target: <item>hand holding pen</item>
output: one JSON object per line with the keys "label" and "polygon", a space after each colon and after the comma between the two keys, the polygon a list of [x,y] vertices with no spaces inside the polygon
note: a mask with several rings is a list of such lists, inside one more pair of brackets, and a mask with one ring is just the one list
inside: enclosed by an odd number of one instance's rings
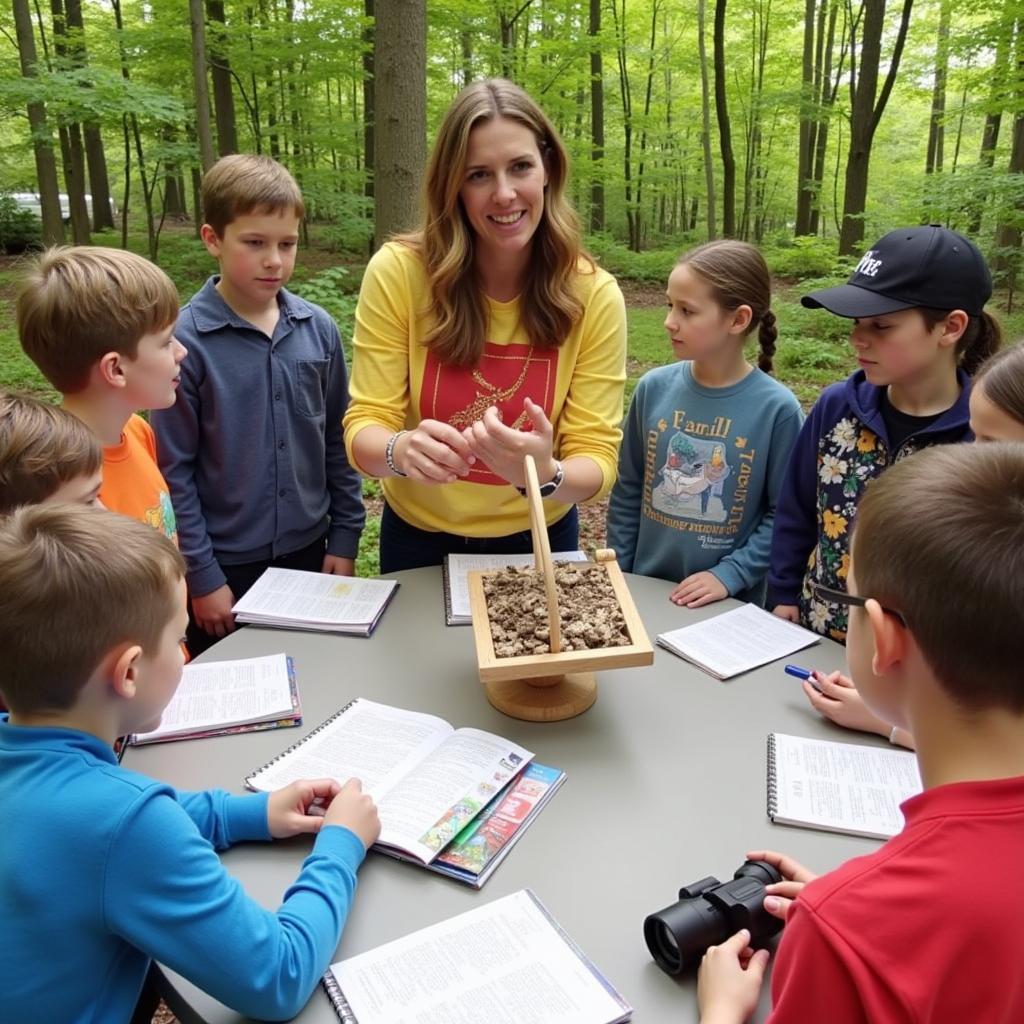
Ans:
{"label": "hand holding pen", "polygon": [[913,741],[909,734],[878,717],[866,706],[851,679],[837,671],[828,674],[794,665],[785,665],[785,672],[802,680],[804,693],[811,705],[823,716],[839,725],[849,729],[875,733],[903,746],[913,747]]}

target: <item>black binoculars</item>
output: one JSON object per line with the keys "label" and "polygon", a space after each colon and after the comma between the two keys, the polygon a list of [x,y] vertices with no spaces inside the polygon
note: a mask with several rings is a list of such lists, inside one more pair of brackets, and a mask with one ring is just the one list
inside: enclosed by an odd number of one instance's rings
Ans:
{"label": "black binoculars", "polygon": [[697,964],[710,946],[719,944],[741,929],[747,929],[751,936],[750,944],[755,947],[782,929],[782,921],[769,914],[763,907],[766,885],[782,881],[782,877],[772,865],[764,861],[748,860],[735,873],[732,880],[724,882],[710,876],[682,888],[677,902],[647,917],[644,922],[644,936],[652,957],[663,970],[672,975],[679,974],[689,966]]}

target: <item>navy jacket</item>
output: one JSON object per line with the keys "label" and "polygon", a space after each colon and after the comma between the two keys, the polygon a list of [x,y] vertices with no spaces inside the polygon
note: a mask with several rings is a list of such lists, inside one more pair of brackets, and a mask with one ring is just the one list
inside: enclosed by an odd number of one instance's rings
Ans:
{"label": "navy jacket", "polygon": [[804,424],[791,455],[775,516],[769,568],[769,609],[779,604],[799,606],[802,625],[841,642],[846,639],[847,607],[813,599],[809,584],[811,580],[835,589],[845,590],[849,561],[849,542],[859,500],[867,484],[882,473],[887,466],[927,446],[972,440],[968,407],[970,379],[958,370],[961,392],[957,402],[927,428],[908,438],[896,451],[891,451],[881,411],[883,388],[868,383],[861,369],[823,391]]}

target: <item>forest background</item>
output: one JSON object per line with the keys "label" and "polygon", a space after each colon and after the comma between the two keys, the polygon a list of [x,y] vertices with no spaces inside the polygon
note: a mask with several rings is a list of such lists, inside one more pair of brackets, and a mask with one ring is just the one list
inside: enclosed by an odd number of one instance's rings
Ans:
{"label": "forest background", "polygon": [[[850,369],[846,322],[799,307],[799,293],[844,278],[865,244],[896,225],[936,222],[973,236],[991,262],[998,291],[992,305],[1015,338],[1024,326],[1014,307],[1024,223],[1024,0],[759,0],[235,0],[13,0],[0,14],[0,233],[0,375],[0,385],[53,396],[17,345],[10,306],[20,251],[59,241],[127,246],[145,254],[168,270],[186,301],[213,268],[197,237],[197,186],[204,168],[229,152],[266,152],[289,166],[302,186],[309,212],[293,288],[335,315],[347,346],[362,269],[376,243],[416,221],[418,190],[429,138],[454,94],[467,82],[495,74],[516,80],[540,102],[563,136],[572,158],[570,187],[591,251],[622,282],[630,314],[628,396],[640,373],[671,358],[661,328],[664,283],[675,257],[690,244],[725,235],[760,245],[776,278],[780,339],[776,373],[806,403]],[[369,522],[359,571],[374,572],[379,490],[368,481]],[[584,542],[601,542],[603,508],[584,516]],[[39,215],[20,208],[18,193],[39,195]]]}

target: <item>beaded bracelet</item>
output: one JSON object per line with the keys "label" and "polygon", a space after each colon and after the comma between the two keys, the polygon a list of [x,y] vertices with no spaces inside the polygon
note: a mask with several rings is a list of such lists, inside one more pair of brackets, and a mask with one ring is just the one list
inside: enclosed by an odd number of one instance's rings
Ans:
{"label": "beaded bracelet", "polygon": [[394,448],[399,438],[409,431],[401,430],[390,436],[386,444],[384,454],[386,465],[390,472],[399,477],[407,477],[408,474],[399,470],[394,461]]}

